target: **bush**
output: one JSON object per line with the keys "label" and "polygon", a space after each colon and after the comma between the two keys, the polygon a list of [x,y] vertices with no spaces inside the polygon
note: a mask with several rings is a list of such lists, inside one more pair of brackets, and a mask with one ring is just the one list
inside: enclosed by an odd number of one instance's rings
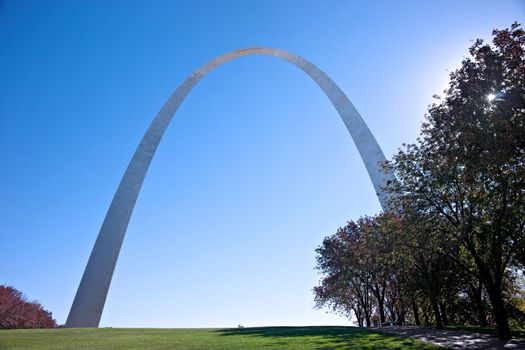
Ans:
{"label": "bush", "polygon": [[0,285],[0,329],[29,328],[55,328],[57,325],[50,312],[46,310],[36,301],[28,301],[26,297],[21,292],[14,288],[9,286]]}

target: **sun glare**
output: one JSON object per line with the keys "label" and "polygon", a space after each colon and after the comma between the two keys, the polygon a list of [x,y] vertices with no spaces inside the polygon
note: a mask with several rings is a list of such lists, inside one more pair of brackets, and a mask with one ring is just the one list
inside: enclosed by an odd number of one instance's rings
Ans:
{"label": "sun glare", "polygon": [[492,94],[488,94],[487,96],[487,100],[490,102],[491,102],[496,99],[496,95],[491,93]]}

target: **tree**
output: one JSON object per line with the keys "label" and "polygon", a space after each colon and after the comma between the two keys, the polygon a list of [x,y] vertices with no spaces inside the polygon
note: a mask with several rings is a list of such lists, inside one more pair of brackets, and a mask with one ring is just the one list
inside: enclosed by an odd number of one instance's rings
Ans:
{"label": "tree", "polygon": [[46,310],[36,301],[28,301],[22,293],[14,288],[9,286],[0,285],[0,329],[27,328],[55,328],[57,325],[50,312]]}
{"label": "tree", "polygon": [[369,222],[369,218],[362,218],[355,222],[351,221],[343,228],[339,228],[335,234],[324,239],[322,246],[317,249],[317,268],[325,275],[320,286],[314,288],[317,307],[330,306],[333,310],[351,316],[351,310],[355,313],[359,326],[370,326],[374,305],[372,301],[372,291],[369,271],[363,268],[359,255],[362,249],[360,243],[364,228]]}
{"label": "tree", "polygon": [[403,322],[406,314],[406,302],[402,290],[403,280],[396,275],[397,268],[391,238],[399,228],[399,223],[387,213],[376,217],[363,217],[355,221],[350,221],[345,227],[341,228],[333,235],[325,238],[322,245],[317,250],[317,267],[325,276],[318,287],[314,288],[317,307],[328,306],[337,311],[350,315],[350,310],[354,312],[360,326],[371,326],[373,316],[382,324],[386,324],[388,319],[392,322]]}
{"label": "tree", "polygon": [[407,211],[441,224],[438,228],[448,240],[458,242],[462,250],[473,263],[479,280],[487,290],[500,337],[507,340],[511,335],[505,306],[504,289],[510,275],[509,267],[524,267],[525,231],[525,33],[516,22],[510,29],[493,31],[493,45],[489,45],[478,39],[470,49],[470,56],[463,61],[461,68],[451,74],[450,88],[446,90],[444,99],[431,106],[420,137],[415,144],[405,145],[387,166],[395,173],[397,179],[388,184],[388,190],[393,193],[392,207],[401,215]]}
{"label": "tree", "polygon": [[[472,259],[467,256],[457,240],[450,239],[441,226],[448,223],[444,220],[430,216],[424,217],[412,212],[405,211],[401,217],[386,213],[371,217],[363,217],[349,223],[334,234],[325,238],[322,245],[317,250],[317,267],[324,276],[320,285],[314,288],[317,308],[327,306],[337,312],[347,316],[354,314],[360,327],[375,324],[426,324],[442,328],[449,324],[483,324],[493,314],[485,312],[486,296],[485,289],[474,271]],[[506,293],[515,296],[513,300],[506,303],[506,308],[511,311],[517,324],[522,321],[522,306],[518,301],[521,289],[512,279],[505,289]]]}
{"label": "tree", "polygon": [[396,237],[393,237],[398,255],[402,256],[405,262],[410,268],[411,276],[409,285],[413,293],[419,293],[428,303],[433,315],[434,324],[438,329],[442,329],[445,324],[443,314],[443,308],[440,308],[440,302],[443,298],[446,276],[450,274],[450,260],[447,255],[451,249],[452,243],[444,244],[440,231],[435,229],[439,224],[419,215],[405,211],[403,214],[403,229],[398,231]]}

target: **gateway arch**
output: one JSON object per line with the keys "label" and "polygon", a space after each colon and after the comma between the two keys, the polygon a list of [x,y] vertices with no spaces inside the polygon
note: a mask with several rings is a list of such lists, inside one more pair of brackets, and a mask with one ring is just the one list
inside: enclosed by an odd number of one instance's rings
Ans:
{"label": "gateway arch", "polygon": [[386,181],[393,178],[392,174],[383,172],[380,165],[385,159],[383,152],[366,124],[352,103],[339,87],[320,69],[302,57],[284,50],[273,48],[249,48],[230,52],[214,59],[190,75],[170,96],[154,119],[143,137],[130,162],[118,187],[102,225],[76,294],[65,325],[67,327],[98,327],[117,260],[130,218],[147,171],[161,138],[177,110],[187,95],[198,82],[211,71],[222,64],[238,57],[252,55],[269,55],[288,61],[303,71],[313,79],[333,104],[346,126],[356,145],[373,185],[383,210],[387,210],[387,194],[381,189]]}

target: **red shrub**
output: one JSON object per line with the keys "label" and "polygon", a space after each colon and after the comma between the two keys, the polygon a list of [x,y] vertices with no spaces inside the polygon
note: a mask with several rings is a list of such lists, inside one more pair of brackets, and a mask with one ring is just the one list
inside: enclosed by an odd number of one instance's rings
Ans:
{"label": "red shrub", "polygon": [[0,329],[27,328],[52,328],[56,327],[56,322],[52,317],[51,312],[47,311],[36,301],[28,301],[26,297],[19,291],[12,287],[0,285]]}

